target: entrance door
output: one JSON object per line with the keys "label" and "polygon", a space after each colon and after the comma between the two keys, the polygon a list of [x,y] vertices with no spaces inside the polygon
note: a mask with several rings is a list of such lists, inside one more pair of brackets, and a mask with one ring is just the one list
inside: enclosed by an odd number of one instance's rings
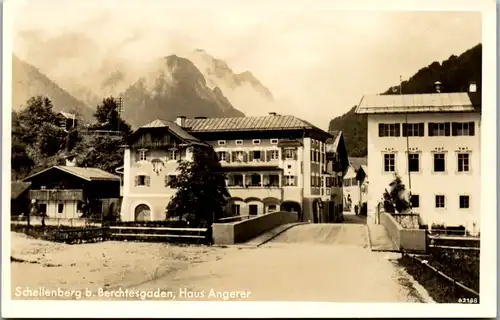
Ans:
{"label": "entrance door", "polygon": [[252,215],[257,215],[258,213],[258,206],[254,204],[255,205],[249,205],[249,215],[254,216]]}
{"label": "entrance door", "polygon": [[144,204],[140,204],[142,205],[137,206],[135,210],[135,221],[146,221],[151,220],[151,212],[150,207]]}

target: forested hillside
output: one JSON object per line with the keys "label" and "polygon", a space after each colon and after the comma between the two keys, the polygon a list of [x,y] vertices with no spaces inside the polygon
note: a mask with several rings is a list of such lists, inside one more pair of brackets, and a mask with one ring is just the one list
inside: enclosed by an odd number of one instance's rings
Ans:
{"label": "forested hillside", "polygon": [[[442,92],[462,92],[467,91],[470,81],[475,81],[479,92],[481,88],[482,46],[483,45],[479,44],[474,47],[466,51],[459,56],[453,55],[441,63],[436,61],[421,69],[407,81],[403,81],[402,86],[402,94],[425,93],[435,92],[433,85],[435,81],[440,81],[443,85]],[[330,121],[329,130],[341,130],[343,131],[349,156],[354,157],[363,157],[367,155],[367,127],[366,116],[358,115],[354,113],[356,105],[344,115],[337,117]],[[394,87],[388,88],[383,94],[399,93],[399,84],[395,84]]]}

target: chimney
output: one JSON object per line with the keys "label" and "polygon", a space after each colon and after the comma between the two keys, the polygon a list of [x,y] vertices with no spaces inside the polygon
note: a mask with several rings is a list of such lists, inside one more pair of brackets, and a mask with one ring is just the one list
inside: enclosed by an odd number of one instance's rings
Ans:
{"label": "chimney", "polygon": [[274,116],[278,115],[277,114],[276,112],[269,112],[269,115]]}
{"label": "chimney", "polygon": [[477,85],[475,81],[473,81],[469,83],[469,92],[473,93],[477,91]]}
{"label": "chimney", "polygon": [[437,93],[440,93],[442,88],[442,83],[440,81],[436,81],[434,84],[435,89]]}
{"label": "chimney", "polygon": [[66,158],[66,166],[72,167],[76,167],[76,157],[72,155],[67,157]]}
{"label": "chimney", "polygon": [[184,116],[177,116],[176,120],[176,124],[180,126],[180,127],[184,127],[185,125],[185,121],[186,117]]}

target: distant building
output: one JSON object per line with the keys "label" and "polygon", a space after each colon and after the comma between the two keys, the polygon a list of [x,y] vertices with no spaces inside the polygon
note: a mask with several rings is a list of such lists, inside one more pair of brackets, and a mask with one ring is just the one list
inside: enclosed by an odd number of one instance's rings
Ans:
{"label": "distant building", "polygon": [[473,232],[479,231],[480,213],[480,152],[481,103],[480,94],[473,92],[364,96],[356,110],[356,114],[366,114],[368,119],[368,174],[370,181],[368,192],[368,218],[374,220],[377,206],[381,200],[384,191],[397,173],[411,192],[411,202],[413,211],[419,213],[425,225],[444,224],[450,226],[462,225]]}
{"label": "distant building", "polygon": [[57,115],[59,126],[65,130],[65,131],[69,131],[74,128],[78,127],[78,120],[75,114],[70,113],[62,111],[60,111]]}
{"label": "distant building", "polygon": [[301,119],[291,116],[278,115],[273,113],[268,116],[227,118],[200,118],[188,119],[179,116],[176,121],[156,120],[140,128],[132,134],[125,151],[124,166],[122,220],[161,220],[166,218],[165,210],[168,203],[176,191],[169,188],[167,184],[170,179],[176,179],[177,159],[192,159],[193,148],[202,147],[210,147],[216,152],[227,177],[227,185],[230,196],[227,210],[230,215],[247,215],[254,216],[278,210],[296,211],[306,221],[319,222],[321,218],[319,212],[322,202],[331,199],[333,176],[327,169],[327,146],[326,141],[333,138],[330,134]]}
{"label": "distant building", "polygon": [[351,212],[355,213],[355,207],[361,208],[363,202],[366,202],[366,195],[363,194],[366,189],[366,174],[362,168],[364,165],[366,170],[367,158],[353,158],[349,157],[349,166],[343,180],[344,198],[344,209]]}
{"label": "distant building", "polygon": [[331,184],[326,186],[331,188],[331,197],[338,211],[342,212],[343,210],[344,200],[343,179],[349,167],[349,161],[342,131],[328,131],[334,138],[327,140],[326,144],[327,156],[327,171],[332,175]]}

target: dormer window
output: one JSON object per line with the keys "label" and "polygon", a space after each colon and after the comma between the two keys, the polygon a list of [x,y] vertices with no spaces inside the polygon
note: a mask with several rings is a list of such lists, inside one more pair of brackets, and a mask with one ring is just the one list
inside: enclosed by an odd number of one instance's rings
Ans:
{"label": "dormer window", "polygon": [[259,139],[253,139],[253,145],[260,145],[261,140]]}
{"label": "dormer window", "polygon": [[226,145],[226,141],[224,140],[219,140],[218,143],[219,146],[225,146]]}
{"label": "dormer window", "polygon": [[243,140],[235,140],[235,144],[238,145],[243,145]]}
{"label": "dormer window", "polygon": [[274,145],[278,144],[278,139],[272,139],[271,138],[270,143]]}

